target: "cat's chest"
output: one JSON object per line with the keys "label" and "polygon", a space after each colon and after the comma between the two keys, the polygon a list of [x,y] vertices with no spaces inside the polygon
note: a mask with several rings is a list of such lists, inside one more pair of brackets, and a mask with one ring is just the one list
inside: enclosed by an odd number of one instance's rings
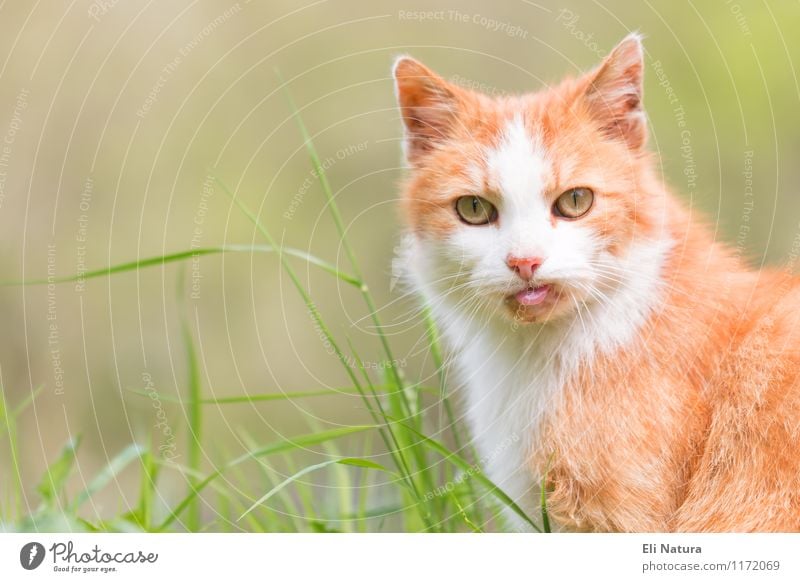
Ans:
{"label": "cat's chest", "polygon": [[[537,430],[548,411],[553,409],[564,384],[565,370],[557,355],[547,354],[533,346],[526,350],[513,345],[506,341],[495,342],[490,334],[479,333],[472,336],[470,343],[462,348],[455,358],[458,368],[458,376],[465,391],[466,412],[476,440],[500,444],[510,437],[530,446]],[[497,454],[499,450],[490,449],[482,451],[489,456]],[[503,438],[491,435],[495,433],[501,434]]]}
{"label": "cat's chest", "polygon": [[540,443],[540,428],[557,407],[569,372],[569,366],[556,350],[551,350],[549,338],[540,337],[538,342],[518,342],[513,336],[500,334],[491,329],[467,330],[456,327],[444,328],[445,334],[456,348],[453,352],[452,370],[459,381],[464,411],[482,468],[492,480],[531,515],[536,509],[541,477],[532,461],[533,454]]}
{"label": "cat's chest", "polygon": [[[680,472],[679,462],[668,453],[667,439],[651,438],[656,426],[667,435],[677,435],[683,412],[666,413],[671,410],[661,394],[668,394],[667,384],[672,381],[653,361],[643,357],[637,343],[608,353],[593,348],[581,331],[539,336],[522,344],[484,328],[450,340],[455,347],[452,365],[461,386],[465,415],[485,473],[531,517],[538,513],[544,466],[551,462],[547,481],[560,483],[555,497],[549,497],[555,517],[564,527],[612,529],[622,523],[619,512],[627,491],[636,491],[641,499],[656,482],[660,491],[671,491],[671,476]],[[667,513],[675,500],[668,496],[650,502],[653,520]],[[525,529],[521,521],[507,511],[511,529]],[[609,486],[608,475],[614,475],[614,487]],[[648,520],[642,527],[654,524]]]}

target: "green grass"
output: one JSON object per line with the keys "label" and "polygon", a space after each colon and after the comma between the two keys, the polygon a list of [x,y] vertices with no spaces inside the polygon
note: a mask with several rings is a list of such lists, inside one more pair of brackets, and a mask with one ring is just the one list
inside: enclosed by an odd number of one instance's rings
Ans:
{"label": "green grass", "polygon": [[[422,313],[430,357],[439,370],[438,386],[425,386],[405,378],[396,366],[388,365],[385,379],[375,383],[348,337],[336,338],[292,266],[296,260],[308,263],[346,283],[360,296],[377,332],[376,339],[386,364],[396,361],[373,298],[345,232],[341,216],[316,149],[294,103],[288,98],[292,109],[347,260],[349,272],[302,251],[277,245],[268,228],[213,170],[214,181],[263,238],[265,245],[231,245],[183,251],[129,262],[57,279],[58,283],[112,276],[120,273],[189,260],[196,256],[229,253],[267,253],[275,256],[340,361],[351,384],[340,389],[259,393],[223,398],[204,398],[192,323],[194,317],[184,299],[187,292],[183,269],[179,273],[177,314],[185,356],[185,394],[178,400],[159,394],[164,402],[185,407],[187,450],[185,465],[158,456],[158,444],[133,443],[121,450],[78,494],[66,494],[80,448],[80,436],[70,440],[53,460],[37,486],[39,506],[24,508],[23,484],[20,479],[17,425],[38,392],[15,405],[7,402],[5,387],[0,386],[0,439],[4,439],[13,467],[3,472],[9,499],[0,501],[0,530],[31,531],[248,531],[327,532],[350,531],[477,532],[502,530],[501,510],[513,512],[537,530],[549,531],[544,480],[542,484],[540,521],[534,521],[481,472],[451,404],[438,331],[427,311]],[[207,434],[203,420],[203,407],[307,398],[334,398],[341,393],[358,394],[372,420],[371,424],[324,430],[309,422],[309,433],[261,445],[249,434],[240,434],[249,451],[233,458],[226,450],[215,450],[213,435]],[[138,498],[129,511],[101,519],[92,506],[92,499],[124,471],[139,472]],[[424,396],[438,398],[446,420],[446,429],[430,433],[428,426],[436,423],[421,413]],[[298,465],[301,451],[314,447],[326,453],[328,460],[310,465]],[[174,483],[182,478],[187,489],[174,501]],[[0,285],[38,285],[45,280],[1,283]]]}

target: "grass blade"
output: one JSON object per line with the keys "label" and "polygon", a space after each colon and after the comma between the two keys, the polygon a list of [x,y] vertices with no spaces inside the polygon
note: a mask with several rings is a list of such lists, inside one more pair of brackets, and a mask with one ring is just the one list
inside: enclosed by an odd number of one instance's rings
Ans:
{"label": "grass blade", "polygon": [[276,393],[260,394],[237,397],[227,397],[207,399],[202,399],[200,402],[204,404],[216,404],[218,405],[273,401],[290,400],[322,396],[348,394],[359,394],[356,389],[349,388],[347,389],[333,389],[313,391],[298,392]]}
{"label": "grass blade", "polygon": [[[188,401],[186,405],[186,412],[188,420],[188,466],[195,473],[200,472],[202,433],[202,407],[200,402],[202,397],[202,391],[199,366],[191,327],[188,319],[187,308],[184,298],[185,290],[185,270],[181,270],[178,279],[178,288],[177,298],[182,340],[185,352],[188,377]],[[188,521],[190,531],[198,531],[200,524],[200,507],[196,497],[188,508],[189,517]],[[190,491],[194,489],[197,484],[197,478],[190,473],[188,484]]]}
{"label": "grass blade", "polygon": [[[381,400],[376,393],[375,386],[365,368],[363,361],[348,336],[347,340],[361,371],[374,399],[375,408],[360,387],[362,399],[376,423],[383,422],[379,433],[394,463],[401,471],[416,501],[416,506],[420,507],[420,497],[418,489],[413,479],[405,453],[407,449],[413,447],[413,443],[401,442],[402,433],[398,435],[396,430],[392,426],[393,422],[385,410]],[[397,398],[391,398],[392,394],[402,390],[402,386],[390,392],[389,403],[397,402]],[[422,520],[429,524],[428,516],[423,513]],[[399,409],[396,413],[403,413]]]}
{"label": "grass blade", "polygon": [[[447,392],[446,373],[440,335],[429,306],[424,306],[422,313],[431,354],[439,379],[439,397],[446,415],[449,429],[452,435],[456,449],[460,451],[465,449],[456,420],[452,404]],[[480,507],[480,503],[474,503],[476,510],[476,518],[479,523],[485,522]],[[467,487],[474,502],[478,499],[471,480],[467,480]],[[471,449],[474,457],[478,459],[478,455]]]}
{"label": "grass blade", "polygon": [[540,496],[540,506],[542,518],[542,528],[545,533],[551,533],[551,529],[547,507],[546,486],[548,475],[553,457],[554,454],[551,454],[547,462],[544,474],[541,481]]}
{"label": "grass blade", "polygon": [[0,520],[12,520],[12,511],[19,515],[23,512],[22,502],[24,495],[24,485],[22,479],[20,467],[20,452],[18,444],[17,419],[22,413],[35,399],[41,391],[43,385],[39,386],[15,408],[10,410],[7,402],[5,389],[2,379],[2,375],[0,372],[0,420],[2,427],[0,434],[7,433],[9,441],[9,449],[13,474],[11,483],[8,488],[9,500],[5,507],[6,511],[4,514],[4,508],[0,507]]}
{"label": "grass blade", "polygon": [[[322,396],[329,396],[346,394],[351,395],[362,395],[357,388],[348,387],[346,388],[330,388],[322,390],[290,392],[282,392],[255,394],[244,396],[223,397],[217,398],[202,398],[199,402],[203,404],[215,404],[219,405],[290,400]],[[178,397],[166,394],[149,392],[137,389],[128,389],[133,393],[143,396],[151,397],[151,394],[156,394],[160,400],[170,402],[186,404],[186,400]],[[395,389],[393,386],[383,385],[375,385],[375,389],[385,393]],[[422,387],[422,390],[432,391],[434,388]]]}
{"label": "grass blade", "polygon": [[358,425],[350,427],[342,427],[321,432],[303,435],[289,440],[283,440],[248,452],[238,457],[215,471],[198,483],[196,487],[171,511],[169,516],[157,527],[155,531],[163,531],[173,523],[178,517],[191,503],[194,498],[207,486],[221,475],[229,468],[238,465],[251,459],[317,445],[332,439],[340,438],[357,433],[375,429],[377,425]]}
{"label": "grass blade", "polygon": [[398,423],[398,425],[416,433],[422,442],[428,447],[442,455],[444,459],[453,464],[462,470],[466,471],[482,485],[496,498],[520,517],[537,531],[541,532],[541,530],[513,500],[487,477],[483,474],[477,466],[468,462],[455,452],[450,451],[447,447],[435,440],[420,433],[410,426],[404,423]]}
{"label": "grass blade", "polygon": [[[274,511],[280,515],[281,525],[279,528],[275,528],[271,531],[290,532],[296,532],[301,531],[294,520],[294,505],[293,500],[285,491],[275,499],[274,507]],[[263,461],[257,461],[259,471],[268,485],[272,487],[276,484],[275,469],[270,465]],[[246,431],[241,431],[241,438],[247,447],[252,448],[256,446],[255,442]]]}
{"label": "grass blade", "polygon": [[55,507],[58,501],[60,495],[71,473],[75,463],[76,453],[81,441],[81,436],[79,435],[66,442],[59,456],[48,468],[37,488],[45,504],[51,507]]}
{"label": "grass blade", "polygon": [[134,443],[127,447],[111,460],[102,471],[95,476],[84,490],[74,499],[70,505],[70,510],[74,512],[93,496],[96,493],[102,489],[134,460],[143,456],[147,451],[138,444]]}
{"label": "grass blade", "polygon": [[459,514],[470,529],[475,533],[484,533],[480,526],[475,523],[468,515],[466,511],[461,503],[455,493],[451,492],[450,494],[450,498],[456,507]]}
{"label": "grass blade", "polygon": [[39,395],[44,387],[44,385],[40,384],[27,395],[14,409],[12,413],[13,416],[16,417],[23,413],[26,408],[31,405],[34,401]]}
{"label": "grass blade", "polygon": [[305,467],[274,487],[254,503],[239,517],[237,521],[242,519],[255,509],[260,506],[288,485],[303,476],[314,471],[333,465],[337,464],[354,466],[364,468],[380,470],[395,476],[400,483],[405,483],[403,479],[393,471],[381,465],[365,459],[353,458],[342,458],[338,459],[334,459]]}
{"label": "grass blade", "polygon": [[[228,253],[275,253],[274,249],[270,246],[260,245],[227,245],[215,247],[206,247],[136,260],[86,272],[82,274],[59,277],[21,281],[8,281],[0,282],[0,287],[9,286],[31,286],[47,284],[56,284],[74,282],[117,274],[149,267],[188,260],[198,256]],[[328,272],[343,281],[356,287],[361,287],[361,281],[343,272],[328,262],[301,250],[287,247],[281,250],[287,255],[299,258]]]}
{"label": "grass blade", "polygon": [[[284,88],[288,103],[302,136],[308,154],[314,168],[314,172],[322,188],[326,198],[327,204],[338,232],[340,241],[356,277],[363,282],[364,280],[352,249],[346,236],[346,231],[326,173],[315,146],[305,125],[298,109],[285,82],[278,73],[279,78]],[[362,284],[360,290],[387,358],[391,362],[396,361],[383,329],[372,297],[366,284]],[[402,377],[396,367],[391,367],[391,373],[398,388],[402,389],[403,385]],[[411,413],[408,407],[407,413]]]}
{"label": "grass blade", "polygon": [[140,487],[138,507],[133,517],[136,524],[140,526],[144,531],[150,531],[152,526],[153,507],[156,489],[156,485],[161,466],[157,463],[153,454],[147,450],[142,456],[142,469],[140,477]]}

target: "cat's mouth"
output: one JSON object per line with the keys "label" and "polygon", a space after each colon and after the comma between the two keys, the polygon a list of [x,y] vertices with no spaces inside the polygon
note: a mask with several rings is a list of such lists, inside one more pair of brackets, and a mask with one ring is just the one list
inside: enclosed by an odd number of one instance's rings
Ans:
{"label": "cat's mouth", "polygon": [[520,305],[525,306],[534,306],[543,303],[551,292],[551,286],[546,284],[541,286],[529,287],[518,292],[513,295],[514,300]]}
{"label": "cat's mouth", "polygon": [[513,318],[517,321],[528,322],[544,321],[549,319],[553,316],[561,295],[561,291],[549,283],[536,286],[530,286],[509,294],[506,298],[506,304],[513,314]]}

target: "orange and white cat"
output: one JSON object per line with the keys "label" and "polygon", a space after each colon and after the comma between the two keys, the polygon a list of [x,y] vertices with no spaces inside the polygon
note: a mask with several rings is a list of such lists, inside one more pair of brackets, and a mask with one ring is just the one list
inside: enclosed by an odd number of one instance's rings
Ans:
{"label": "orange and white cat", "polygon": [[407,231],[396,263],[432,311],[452,355],[452,369],[463,388],[465,415],[489,477],[533,516],[537,512],[540,482],[547,466],[549,512],[562,529],[597,531],[799,531],[800,519],[800,282],[786,270],[751,270],[665,188],[645,147],[647,129],[642,104],[643,53],[640,38],[631,34],[593,72],[532,95],[491,97],[455,86],[410,57],[398,58],[393,72],[405,131],[405,155],[411,169],[402,202]]}

